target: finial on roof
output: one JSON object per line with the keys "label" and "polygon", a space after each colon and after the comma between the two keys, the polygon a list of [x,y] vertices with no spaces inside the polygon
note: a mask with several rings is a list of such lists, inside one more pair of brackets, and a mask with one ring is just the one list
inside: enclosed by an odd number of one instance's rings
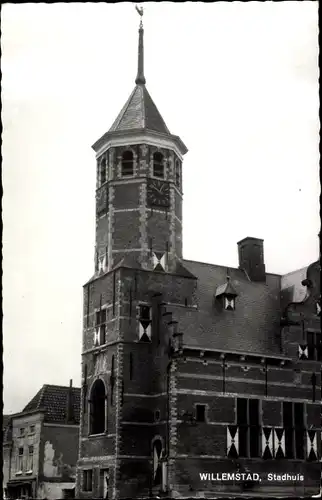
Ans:
{"label": "finial on roof", "polygon": [[143,26],[142,18],[143,16],[143,7],[139,8],[136,4],[135,7],[137,11],[140,16],[139,37],[138,52],[138,71],[137,76],[135,82],[137,84],[145,84],[146,82],[144,75],[144,55],[143,34],[144,33]]}

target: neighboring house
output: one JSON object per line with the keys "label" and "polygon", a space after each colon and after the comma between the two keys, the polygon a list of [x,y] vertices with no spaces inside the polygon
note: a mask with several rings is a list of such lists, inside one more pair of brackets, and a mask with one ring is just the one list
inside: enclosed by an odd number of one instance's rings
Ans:
{"label": "neighboring house", "polygon": [[[321,473],[320,456],[321,437],[320,404],[321,331],[320,324],[320,265],[317,261],[304,270],[283,276],[266,272],[263,240],[247,237],[238,243],[239,267],[235,268],[185,260],[182,255],[182,161],[187,149],[179,137],[170,133],[145,86],[143,70],[143,28],[139,27],[139,67],[135,88],[113,125],[93,146],[97,156],[96,231],[95,273],[84,288],[84,322],[82,356],[82,395],[80,429],[80,445],[76,482],[76,498],[137,498],[162,494],[174,498],[191,498],[247,495],[289,497],[309,496],[318,493]],[[248,473],[260,473],[262,481],[230,479],[220,480],[221,473]],[[214,216],[214,235],[217,217],[225,217],[223,208],[211,198],[208,205]],[[276,474],[275,481],[269,481],[268,473]],[[189,119],[189,101],[186,115],[182,119]],[[292,476],[283,480],[284,473]]]}
{"label": "neighboring house", "polygon": [[33,498],[46,499],[74,498],[75,476],[75,468],[78,454],[79,436],[80,388],[73,388],[71,383],[70,387],[50,385],[44,385],[36,395],[21,412],[10,416],[4,434],[3,451],[3,466],[4,490],[7,498],[14,499]]}

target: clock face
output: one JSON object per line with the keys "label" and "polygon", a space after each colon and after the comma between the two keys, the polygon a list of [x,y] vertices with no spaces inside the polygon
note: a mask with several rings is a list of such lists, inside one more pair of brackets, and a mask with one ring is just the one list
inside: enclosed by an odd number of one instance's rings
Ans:
{"label": "clock face", "polygon": [[147,194],[147,199],[149,206],[154,206],[167,208],[170,204],[170,190],[169,183],[158,180],[152,179],[148,181]]}
{"label": "clock face", "polygon": [[97,190],[97,203],[96,205],[97,215],[102,215],[102,214],[107,212],[108,210],[108,186],[104,185],[106,186],[103,186]]}

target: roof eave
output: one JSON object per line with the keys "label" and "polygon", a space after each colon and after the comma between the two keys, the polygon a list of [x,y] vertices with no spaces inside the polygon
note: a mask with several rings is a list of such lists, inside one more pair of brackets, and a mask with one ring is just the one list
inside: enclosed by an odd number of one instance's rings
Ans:
{"label": "roof eave", "polygon": [[92,145],[92,149],[97,153],[106,141],[110,139],[122,137],[130,136],[134,134],[139,135],[143,135],[148,134],[156,137],[168,139],[172,140],[176,145],[183,156],[188,152],[188,149],[180,138],[181,137],[171,134],[166,134],[149,129],[145,128],[140,129],[132,129],[116,131],[108,131],[99,139]]}

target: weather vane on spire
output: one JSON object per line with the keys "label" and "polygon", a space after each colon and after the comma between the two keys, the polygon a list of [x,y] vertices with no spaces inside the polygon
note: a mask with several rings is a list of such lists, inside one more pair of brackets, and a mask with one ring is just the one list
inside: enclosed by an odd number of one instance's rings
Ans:
{"label": "weather vane on spire", "polygon": [[138,5],[135,5],[136,10],[140,16],[141,20],[140,18],[140,28],[142,28],[143,24],[142,20],[143,14],[143,7],[138,7]]}
{"label": "weather vane on spire", "polygon": [[142,20],[143,12],[143,7],[138,7],[138,5],[135,5],[136,10],[140,16],[139,38],[138,51],[138,71],[137,76],[135,81],[137,85],[142,84],[144,85],[146,82],[144,75],[144,50],[143,35],[144,33]]}

